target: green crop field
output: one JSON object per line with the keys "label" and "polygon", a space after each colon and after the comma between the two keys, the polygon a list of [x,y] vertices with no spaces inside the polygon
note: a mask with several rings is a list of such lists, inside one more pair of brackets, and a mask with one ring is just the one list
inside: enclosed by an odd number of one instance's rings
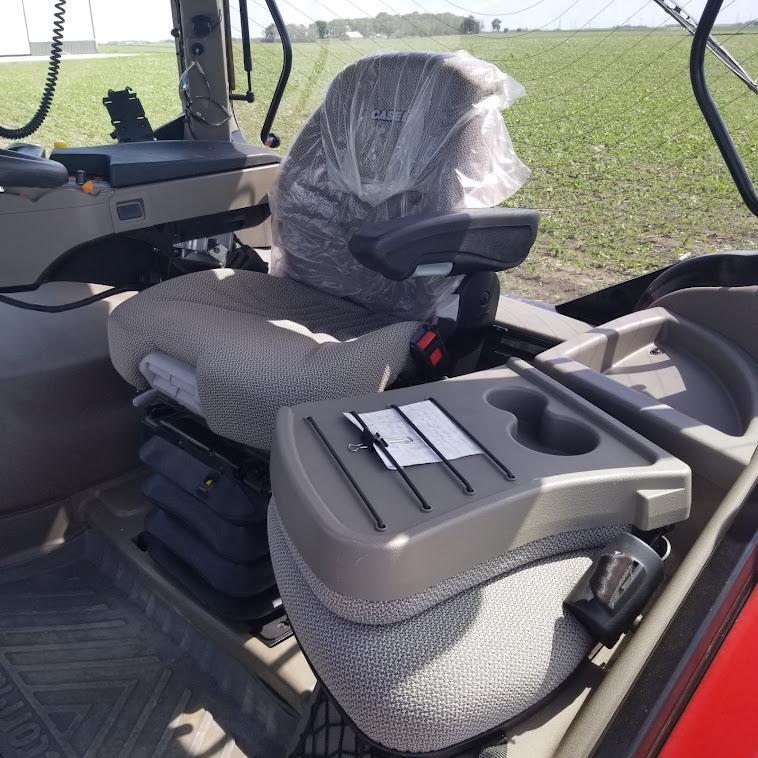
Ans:
{"label": "green crop field", "polygon": [[[527,264],[505,278],[508,290],[557,301],[676,260],[681,255],[723,248],[758,247],[758,224],[742,204],[692,97],[687,72],[690,38],[683,31],[658,29],[507,33],[425,38],[330,40],[294,45],[294,71],[275,126],[286,148],[321,97],[326,84],[339,69],[357,57],[382,49],[465,50],[494,62],[525,85],[528,95],[503,115],[519,155],[532,170],[532,178],[508,203],[539,208],[542,219],[539,240]],[[109,142],[110,125],[101,100],[108,88],[134,87],[155,127],[178,113],[176,58],[172,46],[125,46],[103,50],[133,53],[127,57],[64,61],[58,95],[50,119],[35,139],[49,145],[56,139],[75,145]],[[712,90],[748,168],[758,176],[758,98],[709,54],[708,69]],[[42,62],[0,64],[0,123],[11,124],[27,119],[36,107],[46,67]],[[256,104],[236,103],[236,114],[249,140],[255,141],[280,68],[281,52],[277,43],[254,43]],[[718,38],[754,75],[758,66],[758,27],[718,29]],[[235,62],[240,84],[243,80],[240,54]]]}

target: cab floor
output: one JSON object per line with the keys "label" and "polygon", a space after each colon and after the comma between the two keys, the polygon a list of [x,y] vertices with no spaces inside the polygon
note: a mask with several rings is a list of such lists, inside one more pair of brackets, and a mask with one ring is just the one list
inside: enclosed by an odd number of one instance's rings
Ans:
{"label": "cab floor", "polygon": [[0,577],[0,755],[4,758],[26,758],[33,756],[91,758],[113,758],[189,756],[198,758],[277,755],[281,750],[266,718],[265,708],[247,707],[230,693],[222,691],[216,680],[200,666],[189,634],[185,631],[186,644],[178,644],[170,635],[171,613],[152,616],[128,596],[145,592],[132,580],[126,588],[107,549],[90,534],[81,535],[55,551],[22,565],[4,569]]}

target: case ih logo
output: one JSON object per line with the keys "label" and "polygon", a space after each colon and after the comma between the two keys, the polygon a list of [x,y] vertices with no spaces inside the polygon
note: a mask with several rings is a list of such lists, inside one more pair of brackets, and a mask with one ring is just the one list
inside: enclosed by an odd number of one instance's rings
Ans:
{"label": "case ih logo", "polygon": [[374,109],[371,114],[371,118],[374,120],[396,122],[401,122],[405,120],[406,111],[398,110],[386,110]]}

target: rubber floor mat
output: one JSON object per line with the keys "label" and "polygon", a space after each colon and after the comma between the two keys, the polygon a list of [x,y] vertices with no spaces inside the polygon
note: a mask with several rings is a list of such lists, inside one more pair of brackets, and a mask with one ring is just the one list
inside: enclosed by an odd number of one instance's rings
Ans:
{"label": "rubber floor mat", "polygon": [[219,691],[211,677],[85,556],[83,537],[73,543],[23,566],[0,570],[0,757],[5,758],[148,758],[187,756],[200,758],[274,755],[272,748],[256,738],[251,720],[227,695]]}

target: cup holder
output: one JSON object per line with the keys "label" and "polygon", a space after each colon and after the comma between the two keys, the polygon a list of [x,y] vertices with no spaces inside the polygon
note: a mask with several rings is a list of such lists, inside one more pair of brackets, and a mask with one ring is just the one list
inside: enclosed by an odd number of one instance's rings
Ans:
{"label": "cup holder", "polygon": [[535,391],[523,389],[496,389],[485,396],[486,402],[492,406],[515,416],[515,423],[510,430],[511,435],[521,445],[542,453],[567,456],[587,454],[596,448],[599,443],[599,436],[593,428],[585,424],[555,413],[547,408],[548,402],[547,398]]}

